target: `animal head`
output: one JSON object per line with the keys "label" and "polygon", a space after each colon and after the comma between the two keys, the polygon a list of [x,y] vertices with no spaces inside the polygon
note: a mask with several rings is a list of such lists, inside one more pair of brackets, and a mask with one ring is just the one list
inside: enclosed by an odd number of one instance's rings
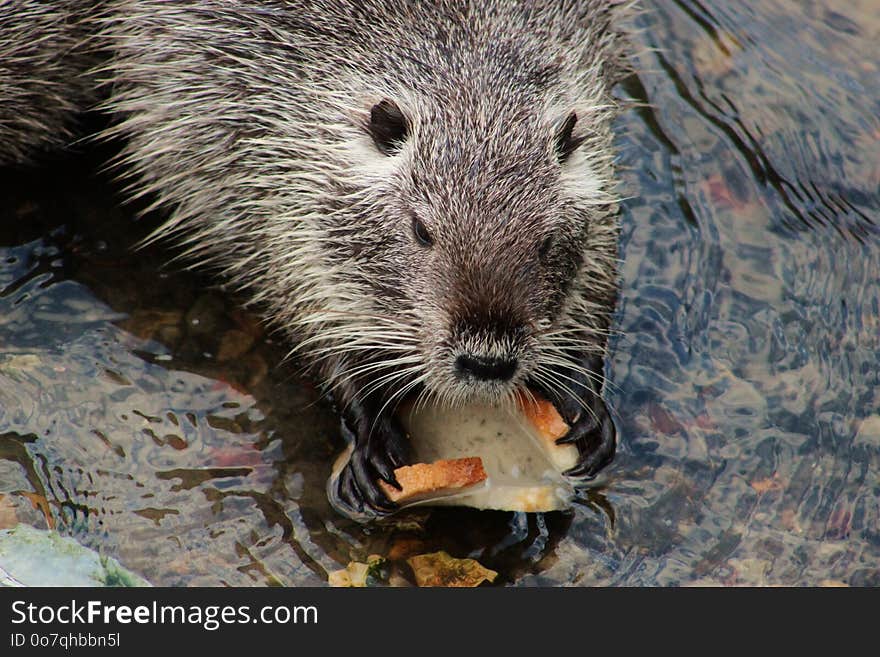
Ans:
{"label": "animal head", "polygon": [[[326,223],[330,249],[346,266],[348,279],[373,305],[366,322],[385,327],[376,351],[390,366],[374,363],[361,371],[400,394],[416,387],[447,404],[469,401],[502,402],[530,380],[553,379],[552,366],[573,363],[576,351],[602,353],[616,274],[616,234],[609,125],[613,110],[602,79],[584,91],[582,78],[567,79],[553,64],[505,78],[500,70],[451,84],[413,85],[371,98],[354,113],[362,132],[348,144],[347,203]],[[352,338],[365,344],[374,329],[362,324]]]}

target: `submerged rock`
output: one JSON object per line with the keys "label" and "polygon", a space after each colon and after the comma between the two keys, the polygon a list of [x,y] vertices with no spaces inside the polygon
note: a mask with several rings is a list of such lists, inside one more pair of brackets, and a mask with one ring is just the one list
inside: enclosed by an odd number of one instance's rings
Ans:
{"label": "submerged rock", "polygon": [[122,567],[115,559],[103,556],[54,531],[36,529],[27,525],[21,524],[11,529],[0,530],[0,585],[11,586],[34,586],[139,587],[150,586],[149,582]]}

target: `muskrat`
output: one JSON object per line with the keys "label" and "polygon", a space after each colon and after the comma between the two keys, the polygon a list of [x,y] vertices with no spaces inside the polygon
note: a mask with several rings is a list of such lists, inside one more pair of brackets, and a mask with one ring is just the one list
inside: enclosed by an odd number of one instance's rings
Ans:
{"label": "muskrat", "polygon": [[[581,459],[566,475],[589,480],[612,459],[617,441],[613,421],[602,398],[604,355],[618,288],[618,233],[611,123],[619,107],[610,90],[626,71],[624,39],[618,22],[631,3],[602,0],[438,0],[424,3],[393,0],[252,0],[37,2],[16,0],[10,4],[26,14],[39,5],[77,14],[50,29],[88,30],[79,47],[50,37],[42,40],[60,63],[102,56],[102,63],[76,79],[100,78],[104,99],[99,108],[116,119],[103,136],[125,138],[118,161],[136,193],[169,212],[167,221],[150,237],[176,240],[194,261],[217,269],[287,335],[339,406],[344,432],[355,447],[332,502],[344,512],[379,516],[395,509],[377,485],[377,478],[396,486],[393,470],[407,462],[407,440],[393,410],[405,396],[452,405],[473,401],[506,404],[518,391],[532,389],[553,400],[572,429],[562,440],[577,445]],[[0,148],[21,153],[22,138],[44,143],[54,128],[48,122],[12,141],[0,133]],[[0,22],[0,62],[9,46],[9,27]],[[40,104],[42,90],[18,102]],[[71,107],[84,95],[71,88]],[[1,86],[2,104],[15,95]],[[34,58],[33,75],[44,74]]]}

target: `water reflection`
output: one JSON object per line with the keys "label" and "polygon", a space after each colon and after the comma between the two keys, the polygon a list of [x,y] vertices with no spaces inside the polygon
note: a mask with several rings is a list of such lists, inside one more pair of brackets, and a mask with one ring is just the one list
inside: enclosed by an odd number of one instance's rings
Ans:
{"label": "water reflection", "polygon": [[169,252],[126,250],[148,227],[134,226],[107,183],[85,176],[95,163],[67,162],[34,175],[10,172],[3,181],[0,227],[0,510],[39,527],[49,523],[159,584],[320,584],[329,572],[374,553],[393,556],[390,584],[407,584],[406,555],[439,549],[476,559],[501,573],[500,582],[526,585],[573,584],[880,584],[880,348],[880,272],[876,228],[880,214],[880,19],[870,3],[702,2],[651,2],[640,23],[639,73],[620,92],[650,103],[625,113],[618,127],[625,203],[623,211],[624,291],[609,370],[621,439],[618,457],[573,512],[533,516],[448,509],[407,513],[366,529],[331,512],[323,487],[340,446],[335,415],[255,321],[206,280],[161,266]]}

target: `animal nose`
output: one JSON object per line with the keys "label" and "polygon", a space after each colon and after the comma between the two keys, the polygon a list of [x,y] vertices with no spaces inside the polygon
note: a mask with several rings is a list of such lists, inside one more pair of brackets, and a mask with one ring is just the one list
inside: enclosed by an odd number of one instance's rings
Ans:
{"label": "animal nose", "polygon": [[456,360],[456,369],[460,375],[468,375],[480,380],[498,380],[505,381],[512,378],[519,364],[515,358],[498,358],[469,355],[459,355]]}

